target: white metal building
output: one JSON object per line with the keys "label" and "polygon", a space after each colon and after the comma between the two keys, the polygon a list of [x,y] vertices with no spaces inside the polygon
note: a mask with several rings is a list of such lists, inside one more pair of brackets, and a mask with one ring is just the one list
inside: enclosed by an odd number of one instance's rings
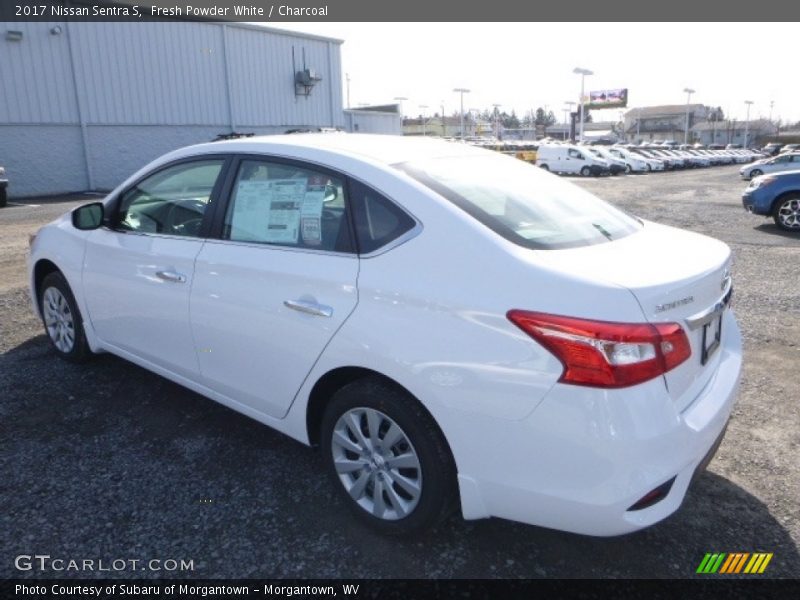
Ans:
{"label": "white metal building", "polygon": [[[65,22],[5,23],[0,36],[0,160],[10,177],[9,195],[16,197],[113,188],[138,167],[173,148],[214,139],[217,135],[234,132],[281,133],[295,128],[348,127],[342,103],[340,40],[244,24],[174,20],[148,23],[112,22],[101,23]],[[401,133],[379,123],[369,131]]]}

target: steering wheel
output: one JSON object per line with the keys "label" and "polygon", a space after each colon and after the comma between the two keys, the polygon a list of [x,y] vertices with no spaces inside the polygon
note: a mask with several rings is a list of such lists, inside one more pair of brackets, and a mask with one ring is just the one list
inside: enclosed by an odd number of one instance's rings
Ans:
{"label": "steering wheel", "polygon": [[206,206],[205,202],[195,199],[187,199],[172,203],[165,218],[164,232],[176,235],[189,236],[195,236],[199,234]]}

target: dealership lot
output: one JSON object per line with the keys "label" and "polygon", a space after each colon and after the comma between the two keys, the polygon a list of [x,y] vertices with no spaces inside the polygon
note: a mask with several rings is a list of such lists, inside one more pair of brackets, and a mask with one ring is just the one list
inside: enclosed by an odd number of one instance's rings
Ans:
{"label": "dealership lot", "polygon": [[[37,553],[66,558],[193,559],[196,577],[274,576],[409,577],[692,576],[705,552],[774,552],[768,573],[776,577],[800,574],[800,509],[796,500],[800,495],[800,407],[795,376],[800,359],[800,292],[796,276],[800,238],[782,233],[770,221],[746,214],[740,203],[742,184],[735,166],[715,169],[590,179],[577,178],[573,181],[639,216],[719,237],[734,248],[734,305],[745,336],[746,363],[741,395],[726,437],[708,473],[696,482],[680,512],[649,530],[621,538],[593,539],[495,520],[466,523],[457,518],[422,540],[400,541],[381,538],[359,527],[332,493],[319,455],[252,421],[119,359],[104,355],[83,368],[57,361],[29,308],[23,266],[28,234],[51,218],[80,203],[78,198],[42,199],[0,210],[0,303],[5,313],[0,325],[0,384],[5,391],[1,404],[4,485],[0,492],[5,508],[0,523],[8,533],[0,543],[0,574],[15,577],[14,556]],[[135,575],[165,576],[165,572],[143,572]]]}

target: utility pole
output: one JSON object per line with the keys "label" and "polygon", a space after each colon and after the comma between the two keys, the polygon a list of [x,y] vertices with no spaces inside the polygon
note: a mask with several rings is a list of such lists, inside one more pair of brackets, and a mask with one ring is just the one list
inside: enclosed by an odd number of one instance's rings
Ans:
{"label": "utility pole", "polygon": [[688,145],[688,136],[690,116],[689,112],[691,95],[696,91],[690,88],[684,88],[683,92],[687,93],[686,115],[685,132],[684,141],[684,145]]}
{"label": "utility pole", "polygon": [[464,118],[463,97],[465,93],[469,93],[471,90],[464,88],[454,88],[453,91],[459,93],[460,93],[460,138],[462,142],[464,139]]}
{"label": "utility pole", "polygon": [[565,142],[568,137],[568,132],[569,128],[568,119],[569,115],[572,111],[572,107],[574,107],[576,103],[573,101],[565,101],[565,108],[564,106],[565,117],[564,124],[565,126],[564,139]]}
{"label": "utility pole", "polygon": [[588,74],[590,76],[594,74],[591,70],[583,68],[577,67],[573,70],[573,73],[581,75],[580,107],[580,128],[579,141],[584,142],[584,132],[585,110],[585,78]]}
{"label": "utility pole", "polygon": [[754,104],[754,101],[745,100],[746,107],[747,107],[746,111],[746,115],[745,130],[743,148],[747,150],[748,144],[749,122],[750,106]]}

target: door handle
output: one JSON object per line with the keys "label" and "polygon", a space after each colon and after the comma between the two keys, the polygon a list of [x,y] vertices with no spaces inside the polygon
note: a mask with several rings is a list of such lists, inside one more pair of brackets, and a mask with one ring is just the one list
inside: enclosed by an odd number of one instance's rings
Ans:
{"label": "door handle", "polygon": [[309,301],[297,300],[285,300],[284,304],[287,308],[308,314],[326,317],[331,317],[333,313],[333,307],[328,306]]}
{"label": "door handle", "polygon": [[157,277],[162,280],[175,283],[183,283],[187,280],[186,276],[176,272],[172,271],[157,271],[156,274]]}

